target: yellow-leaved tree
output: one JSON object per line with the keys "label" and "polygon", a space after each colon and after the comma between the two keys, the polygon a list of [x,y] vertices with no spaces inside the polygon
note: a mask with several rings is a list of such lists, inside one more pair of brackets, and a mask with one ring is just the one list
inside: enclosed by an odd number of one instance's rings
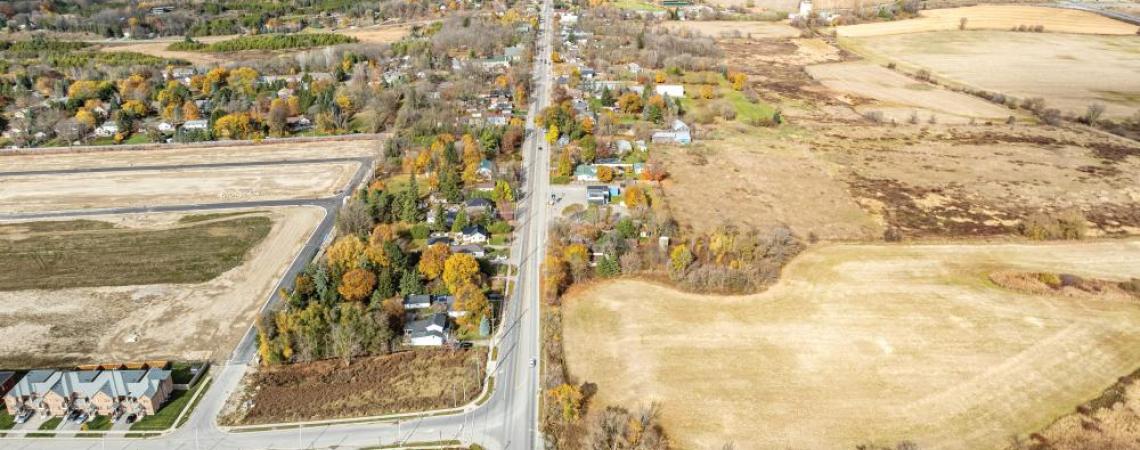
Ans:
{"label": "yellow-leaved tree", "polygon": [[455,293],[461,287],[467,285],[476,285],[479,277],[479,266],[477,260],[470,254],[459,253],[450,255],[445,261],[443,273],[443,281],[449,292]]}
{"label": "yellow-leaved tree", "polygon": [[339,238],[330,246],[326,254],[327,263],[331,266],[339,269],[345,271],[356,266],[361,256],[365,250],[365,245],[362,239],[355,235],[347,235]]}
{"label": "yellow-leaved tree", "polygon": [[450,249],[447,245],[438,243],[427,247],[422,254],[418,266],[420,273],[429,280],[435,280],[443,274],[445,267],[447,261],[451,255]]}
{"label": "yellow-leaved tree", "polygon": [[337,290],[346,301],[360,301],[366,298],[371,294],[376,282],[376,276],[370,271],[360,268],[356,268],[345,273],[342,278]]}

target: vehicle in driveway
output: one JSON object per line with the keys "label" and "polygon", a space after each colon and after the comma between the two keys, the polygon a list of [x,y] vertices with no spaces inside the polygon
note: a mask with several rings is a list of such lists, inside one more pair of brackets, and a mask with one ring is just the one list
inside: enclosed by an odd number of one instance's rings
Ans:
{"label": "vehicle in driveway", "polygon": [[137,419],[137,414],[131,414],[127,416],[126,421],[127,424],[133,424]]}
{"label": "vehicle in driveway", "polygon": [[34,411],[30,409],[24,409],[16,415],[14,420],[15,424],[22,424],[26,422],[34,415]]}

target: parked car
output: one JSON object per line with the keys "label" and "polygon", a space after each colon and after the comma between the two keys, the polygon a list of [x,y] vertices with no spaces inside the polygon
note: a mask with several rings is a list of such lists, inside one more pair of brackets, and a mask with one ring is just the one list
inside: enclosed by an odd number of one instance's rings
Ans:
{"label": "parked car", "polygon": [[459,344],[459,348],[464,349],[469,349],[473,347],[473,343],[471,342],[460,342]]}
{"label": "parked car", "polygon": [[75,423],[77,423],[81,424],[87,422],[90,416],[86,413],[82,413],[75,419]]}
{"label": "parked car", "polygon": [[137,414],[131,414],[127,416],[126,421],[127,424],[132,424],[138,419]]}
{"label": "parked car", "polygon": [[26,422],[34,415],[34,411],[30,409],[25,409],[20,411],[15,418],[14,422],[17,424],[22,424]]}
{"label": "parked car", "polygon": [[65,420],[74,422],[79,415],[80,415],[80,411],[78,410],[70,410],[66,416]]}

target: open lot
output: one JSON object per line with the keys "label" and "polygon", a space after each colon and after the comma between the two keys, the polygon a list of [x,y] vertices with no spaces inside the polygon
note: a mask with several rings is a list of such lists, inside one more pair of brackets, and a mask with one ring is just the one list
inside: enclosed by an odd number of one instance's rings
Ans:
{"label": "open lot", "polygon": [[0,186],[0,212],[54,211],[99,208],[148,206],[279,199],[294,199],[327,197],[345,186],[358,169],[358,162],[298,165],[275,165],[165,170],[36,175],[5,178]]}
{"label": "open lot", "polygon": [[958,30],[962,17],[967,19],[966,30],[1007,30],[1022,25],[1031,26],[1042,25],[1045,32],[1111,35],[1135,35],[1140,27],[1089,12],[1067,9],[1014,5],[980,5],[968,7],[924,10],[919,12],[920,17],[915,19],[870,23],[836,27],[836,34],[840,37],[863,37],[936,31]]}
{"label": "open lot", "polygon": [[47,151],[21,155],[5,155],[0,151],[0,166],[3,172],[14,172],[38,170],[59,170],[83,168],[126,167],[139,167],[165,165],[223,163],[331,158],[364,157],[377,155],[382,148],[383,140],[344,140],[346,141],[290,142],[254,145],[225,145],[194,147],[176,147],[142,150],[124,150],[72,153]]}
{"label": "open lot", "polygon": [[738,448],[851,448],[866,441],[889,446],[910,439],[923,448],[981,449],[1006,447],[1011,436],[1034,432],[1088,400],[1140,365],[1140,300],[1118,301],[1023,294],[992,285],[987,275],[1002,269],[1064,272],[1111,280],[1140,276],[1140,240],[1043,245],[830,245],[807,251],[786,268],[782,281],[763,294],[740,297],[701,296],[638,281],[603,283],[571,294],[564,302],[564,335],[568,369],[578,380],[598,383],[599,391],[588,407],[597,412],[609,403],[632,407],[662,401],[664,426],[683,448],[717,448],[730,441]]}
{"label": "open lot", "polygon": [[340,359],[266,367],[247,376],[247,394],[253,406],[237,416],[229,416],[224,421],[240,424],[278,423],[320,419],[359,417],[448,408],[463,405],[475,399],[481,391],[487,354],[484,349],[458,350],[437,349],[405,351],[388,355],[358,358],[346,367]]}
{"label": "open lot", "polygon": [[1024,33],[1004,31],[978,31],[974,32],[942,31],[846,39],[842,41],[845,46],[876,61],[891,60],[914,70],[927,69],[937,78],[958,84],[1014,96],[1018,98],[1042,97],[1048,105],[1079,116],[1092,102],[1106,105],[1105,117],[1118,118],[1133,116],[1140,108],[1140,46],[1140,40],[1133,36],[1101,36],[1051,33]]}
{"label": "open lot", "polygon": [[800,37],[801,31],[785,23],[760,21],[670,21],[664,23],[664,27],[673,30],[685,30],[705,34],[715,38],[724,35],[740,37],[750,37],[755,39],[764,38],[789,38]]}
{"label": "open lot", "polygon": [[[190,62],[196,66],[209,66],[226,64],[233,61],[224,54],[217,54],[208,52],[180,51],[169,50],[168,47],[171,43],[180,41],[182,39],[163,39],[161,40],[150,40],[130,41],[104,44],[98,48],[102,51],[116,52],[120,51],[140,53],[162,58],[181,59]],[[237,37],[237,35],[224,35],[222,36],[204,36],[195,38],[196,41],[208,44]]]}
{"label": "open lot", "polygon": [[[1021,116],[1021,114],[1008,108],[972,96],[914,80],[897,72],[875,64],[864,62],[844,62],[840,63],[815,65],[806,67],[809,74],[824,85],[833,90],[854,95],[856,99],[845,99],[855,105],[856,112],[865,113],[878,110],[886,121],[906,122],[911,120],[912,114],[917,114],[922,122],[928,122],[932,115],[937,123],[967,123],[972,119],[987,120],[1001,122],[1010,116]],[[876,100],[867,104],[857,101],[858,97]]]}
{"label": "open lot", "polygon": [[0,290],[51,289],[82,287],[205,282],[240,264],[249,250],[266,236],[272,224],[268,216],[226,217],[214,219],[210,215],[182,216],[178,223],[168,228],[158,229],[118,228],[108,222],[85,220],[57,222],[28,222],[0,225],[0,273],[11,274],[0,279]]}
{"label": "open lot", "polygon": [[[245,255],[240,264],[205,282],[69,288],[65,289],[0,291],[0,367],[42,367],[61,366],[79,362],[166,359],[197,360],[223,356],[233,348],[252,322],[255,313],[324,215],[324,210],[317,207],[262,208],[243,217],[268,217],[273,223],[267,235]],[[181,220],[184,214],[121,215],[88,218],[93,221],[108,222],[121,229],[156,231],[186,226]],[[152,260],[137,262],[155,264],[188,257],[184,254],[164,254],[155,249]],[[196,249],[190,245],[178,248],[200,254],[224,249]],[[203,245],[218,238],[207,233],[198,244]],[[108,283],[113,283],[114,274],[108,274]],[[90,232],[100,225],[86,225]],[[212,219],[223,223],[227,218]],[[132,280],[139,277],[122,275]]]}
{"label": "open lot", "polygon": [[385,44],[395,42],[401,39],[409,34],[414,26],[427,24],[431,21],[421,21],[414,23],[373,26],[375,27],[341,29],[335,30],[336,33],[358,38],[362,43],[377,44]]}

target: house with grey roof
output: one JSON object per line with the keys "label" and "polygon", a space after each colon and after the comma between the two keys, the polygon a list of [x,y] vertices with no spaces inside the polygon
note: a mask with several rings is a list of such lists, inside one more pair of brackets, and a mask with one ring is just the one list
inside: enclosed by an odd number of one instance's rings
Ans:
{"label": "house with grey roof", "polygon": [[442,313],[436,313],[426,319],[412,321],[407,324],[404,329],[405,337],[410,346],[441,346],[449,339],[449,331],[448,314]]}

